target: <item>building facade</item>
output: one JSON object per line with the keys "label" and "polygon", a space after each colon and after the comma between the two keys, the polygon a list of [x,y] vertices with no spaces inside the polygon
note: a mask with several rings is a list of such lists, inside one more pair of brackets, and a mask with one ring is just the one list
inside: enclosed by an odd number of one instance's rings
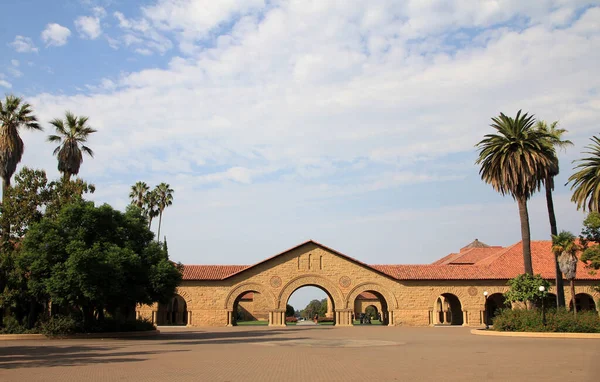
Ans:
{"label": "building facade", "polygon": [[[524,272],[521,242],[508,247],[488,246],[476,240],[456,253],[451,254],[431,264],[423,265],[369,265],[311,240],[251,266],[233,265],[185,265],[182,282],[170,304],[137,307],[137,317],[151,320],[159,325],[216,326],[232,326],[240,319],[267,320],[270,326],[284,326],[286,305],[293,292],[304,286],[314,286],[323,290],[328,296],[329,315],[333,316],[336,326],[352,326],[354,317],[373,305],[379,313],[384,324],[391,326],[407,325],[411,326],[448,325],[481,326],[490,315],[505,304],[503,295],[508,289],[506,281]],[[597,310],[600,295],[595,288],[600,282],[600,275],[593,275],[582,262],[578,267],[576,286],[576,304],[579,309]],[[532,256],[534,273],[539,273],[553,284],[555,275],[554,260],[550,241],[532,241]],[[566,300],[570,301],[569,288],[565,288]],[[550,302],[554,292],[552,286],[549,297]]]}

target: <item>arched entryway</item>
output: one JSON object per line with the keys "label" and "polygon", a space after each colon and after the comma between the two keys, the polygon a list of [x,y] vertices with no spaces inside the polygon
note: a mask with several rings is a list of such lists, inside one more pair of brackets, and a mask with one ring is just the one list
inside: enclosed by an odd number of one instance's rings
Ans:
{"label": "arched entryway", "polygon": [[156,314],[156,324],[161,326],[174,325],[188,325],[188,315],[187,304],[184,298],[177,294],[172,297],[168,303],[160,303],[158,306],[158,310]]}
{"label": "arched entryway", "polygon": [[462,305],[459,299],[456,295],[449,293],[442,293],[436,300],[434,307],[434,317],[436,325],[461,325],[464,323]]}
{"label": "arched entryway", "polygon": [[[397,302],[393,294],[384,286],[377,283],[364,283],[356,286],[349,294],[347,300],[347,307],[352,310],[353,325],[369,323],[369,317],[371,324],[378,323],[384,325],[393,325],[393,310],[397,308]],[[371,315],[367,315],[367,307],[372,306],[372,310],[376,312],[376,316],[371,319]]]}
{"label": "arched entryway", "polygon": [[[503,309],[507,308],[509,305],[506,300],[502,293],[493,293],[487,297],[486,302],[487,325],[492,325],[495,316]],[[486,319],[484,316],[484,320]]]}
{"label": "arched entryway", "polygon": [[291,307],[299,313],[298,316],[291,317],[286,313],[285,325],[335,325],[335,305],[331,296],[324,288],[312,285],[306,285],[296,289],[289,297],[286,305]]}
{"label": "arched entryway", "polygon": [[260,284],[256,283],[244,283],[233,288],[226,298],[225,304],[225,308],[227,312],[227,326],[232,326],[240,324],[262,324],[267,325],[270,323],[271,311],[275,305],[273,295],[267,288]]}
{"label": "arched entryway", "polygon": [[[592,296],[586,293],[579,293],[575,295],[575,299],[577,311],[597,311],[596,305]],[[573,306],[572,299],[569,303],[569,309],[572,310]]]}

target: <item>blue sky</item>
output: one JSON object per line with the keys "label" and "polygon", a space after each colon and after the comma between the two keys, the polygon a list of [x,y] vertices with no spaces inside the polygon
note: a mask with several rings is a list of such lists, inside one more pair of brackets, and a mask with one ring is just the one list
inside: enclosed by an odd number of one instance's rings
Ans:
{"label": "blue sky", "polygon": [[[509,245],[520,240],[517,205],[509,198],[501,197],[479,179],[474,145],[490,130],[490,118],[502,111],[512,116],[520,108],[548,121],[559,120],[576,145],[561,154],[561,170],[555,195],[559,228],[579,232],[583,215],[572,205],[566,182],[575,160],[598,128],[600,113],[598,63],[600,59],[600,4],[596,1],[550,0],[527,2],[514,0],[454,1],[263,1],[150,0],[143,2],[116,0],[2,1],[0,20],[0,91],[26,97],[48,130],[44,133],[23,133],[26,149],[22,164],[46,169],[52,177],[58,176],[51,146],[43,140],[50,131],[47,121],[69,111],[90,117],[90,124],[99,131],[89,141],[97,156],[84,160],[80,175],[98,186],[92,199],[124,209],[130,185],[141,179],[152,185],[165,181],[175,189],[175,204],[165,212],[162,231],[167,237],[172,258],[187,264],[252,264],[310,238],[369,263],[429,263],[477,238],[492,245]],[[536,195],[530,202],[532,237],[547,240],[549,231],[543,195]],[[308,292],[294,304],[302,305],[315,295]]]}

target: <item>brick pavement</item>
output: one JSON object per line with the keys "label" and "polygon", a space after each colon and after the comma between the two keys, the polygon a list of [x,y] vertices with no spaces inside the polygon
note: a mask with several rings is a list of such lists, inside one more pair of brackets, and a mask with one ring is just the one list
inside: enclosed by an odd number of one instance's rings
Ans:
{"label": "brick pavement", "polygon": [[491,380],[502,381],[558,381],[562,380],[597,381],[600,369],[597,357],[600,352],[600,340],[508,338],[474,336],[465,328],[351,327],[297,327],[279,328],[257,327],[235,327],[228,328],[162,328],[162,335],[153,339],[9,341],[0,342],[0,381],[243,381],[374,381],[487,381]]}

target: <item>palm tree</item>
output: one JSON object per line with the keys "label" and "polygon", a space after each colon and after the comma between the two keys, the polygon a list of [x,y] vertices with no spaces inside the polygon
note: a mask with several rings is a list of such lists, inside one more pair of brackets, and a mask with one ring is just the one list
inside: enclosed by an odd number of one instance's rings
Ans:
{"label": "palm tree", "polygon": [[87,125],[88,117],[82,116],[78,117],[68,111],[65,113],[65,120],[57,119],[52,120],[50,124],[54,126],[57,134],[48,136],[48,142],[60,143],[52,153],[58,157],[58,170],[63,173],[63,179],[68,181],[72,175],[77,175],[83,160],[82,150],[92,158],[94,154],[90,148],[84,145],[89,135],[97,131]]}
{"label": "palm tree", "polygon": [[583,153],[591,156],[573,162],[581,162],[573,169],[578,171],[569,177],[567,184],[572,182],[571,190],[575,189],[571,201],[576,202],[578,211],[581,207],[585,212],[586,208],[591,212],[600,212],[600,138],[593,136],[591,139],[593,143],[585,147],[589,150]]}
{"label": "palm tree", "polygon": [[155,188],[154,190],[147,192],[144,199],[144,213],[148,218],[148,228],[151,229],[151,224],[154,217],[158,216],[159,212],[158,207],[158,196]]}
{"label": "palm tree", "polygon": [[[559,174],[559,163],[558,156],[555,155],[554,161],[548,172],[544,181],[549,219],[552,237],[558,235],[557,226],[553,203],[552,192],[554,189],[554,177]],[[562,140],[561,137],[568,130],[558,128],[558,121],[554,121],[548,126],[545,121],[538,121],[535,127],[538,130],[548,134],[549,138],[548,143],[555,148],[565,148],[574,144],[569,140]],[[555,256],[555,279],[557,291],[556,297],[557,301],[557,307],[565,307],[564,288],[561,269],[560,269],[557,256]]]}
{"label": "palm tree", "polygon": [[138,181],[131,187],[131,191],[129,195],[130,199],[132,200],[132,204],[136,205],[141,209],[143,209],[147,193],[148,193],[149,189],[148,185],[142,181]]}
{"label": "palm tree", "polygon": [[157,195],[158,201],[159,221],[159,225],[157,237],[159,241],[161,228],[162,216],[164,209],[172,204],[173,198],[173,194],[174,190],[170,188],[169,184],[162,183],[157,186],[155,190]]}
{"label": "palm tree", "polygon": [[575,253],[579,250],[579,246],[575,242],[575,237],[571,232],[563,231],[558,235],[553,235],[552,240],[553,244],[552,248],[553,252],[559,254],[558,256],[560,268],[566,279],[570,281],[571,295],[574,314],[576,316],[575,288],[574,281],[576,275],[578,259]]}
{"label": "palm tree", "polygon": [[[21,161],[24,150],[24,144],[19,134],[19,127],[34,130],[43,130],[37,121],[30,104],[26,103],[20,98],[9,94],[5,99],[3,104],[0,100],[0,176],[3,180],[2,188],[3,194],[3,203],[4,203],[11,179],[16,170],[17,164]],[[10,234],[10,223],[2,221],[2,233],[4,238],[8,238]]]}
{"label": "palm tree", "polygon": [[509,117],[502,113],[497,117],[492,118],[493,123],[490,125],[498,132],[494,134],[488,134],[475,146],[479,148],[479,157],[476,163],[481,165],[480,174],[482,179],[503,195],[510,194],[518,203],[521,225],[524,266],[525,273],[533,274],[531,255],[529,218],[527,207],[527,201],[535,191],[539,189],[549,169],[552,165],[555,157],[554,149],[547,143],[549,138],[547,133],[534,129],[535,120],[533,115],[522,114],[520,109],[515,118]]}

